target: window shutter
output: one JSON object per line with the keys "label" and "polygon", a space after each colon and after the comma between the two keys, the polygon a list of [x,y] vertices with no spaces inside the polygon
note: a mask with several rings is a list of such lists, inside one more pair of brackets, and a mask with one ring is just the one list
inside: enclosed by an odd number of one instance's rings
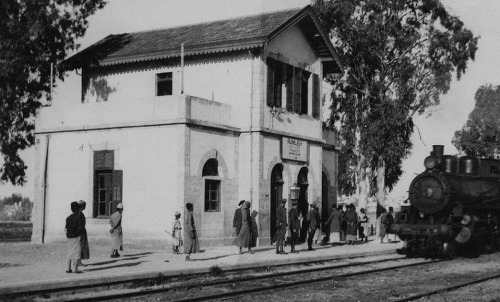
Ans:
{"label": "window shutter", "polygon": [[315,118],[319,118],[320,114],[320,84],[319,77],[317,74],[313,74],[312,77],[312,116]]}
{"label": "window shutter", "polygon": [[301,110],[301,96],[302,76],[302,72],[299,68],[295,68],[294,85],[294,112],[295,112],[300,114]]}
{"label": "window shutter", "polygon": [[275,63],[273,59],[269,58],[267,58],[267,105],[271,107],[274,105],[274,67]]}
{"label": "window shutter", "polygon": [[116,206],[120,203],[122,202],[122,198],[123,176],[123,171],[119,170],[114,170],[112,176],[112,198],[110,202],[110,214],[114,213],[116,210]]}
{"label": "window shutter", "polygon": [[95,151],[94,154],[94,170],[113,170],[114,168],[114,151],[112,150],[105,150],[101,151]]}
{"label": "window shutter", "polygon": [[287,111],[292,112],[293,112],[293,102],[294,90],[293,86],[294,82],[294,68],[290,65],[286,65],[286,71],[287,69],[286,76],[286,107]]}

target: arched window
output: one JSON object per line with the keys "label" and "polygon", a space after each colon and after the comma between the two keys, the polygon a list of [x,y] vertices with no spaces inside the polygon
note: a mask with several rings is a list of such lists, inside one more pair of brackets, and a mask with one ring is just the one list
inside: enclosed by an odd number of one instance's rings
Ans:
{"label": "arched window", "polygon": [[205,183],[205,212],[220,212],[221,206],[220,194],[221,182],[219,178],[218,169],[218,163],[217,159],[212,158],[207,161],[203,167],[202,173]]}

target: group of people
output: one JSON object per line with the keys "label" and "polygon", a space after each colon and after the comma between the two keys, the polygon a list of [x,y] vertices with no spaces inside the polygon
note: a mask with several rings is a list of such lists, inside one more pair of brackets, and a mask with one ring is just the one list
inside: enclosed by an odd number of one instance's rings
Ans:
{"label": "group of people", "polygon": [[[82,273],[78,266],[87,266],[80,261],[89,259],[90,253],[86,228],[86,218],[83,212],[86,207],[86,202],[82,200],[71,202],[70,207],[72,212],[73,213],[66,218],[65,231],[67,239],[67,263],[68,267],[65,273]],[[115,258],[120,256],[117,250],[123,250],[123,237],[121,223],[123,206],[121,203],[117,205],[117,210],[110,217],[110,221],[111,229],[110,229],[112,244],[112,250],[111,257]]]}
{"label": "group of people", "polygon": [[365,226],[369,221],[364,208],[360,209],[360,213],[357,213],[354,204],[351,203],[344,208],[341,204],[337,206],[332,205],[332,211],[328,219],[325,224],[329,229],[329,244],[336,245],[346,241],[349,245],[358,243],[358,235],[361,240],[367,242],[367,237],[364,232],[365,230]]}
{"label": "group of people", "polygon": [[[303,229],[307,230],[307,242],[309,251],[314,250],[313,243],[320,239],[321,229],[321,219],[318,207],[312,204],[304,220],[297,208],[297,200],[292,201],[292,207],[287,213],[285,206],[287,199],[281,199],[276,210],[276,254],[285,255],[284,244],[287,238],[291,247],[290,253],[299,253],[294,249]],[[345,208],[341,205],[337,206],[333,205],[331,213],[325,224],[329,231],[327,243],[335,245],[345,242],[356,245],[358,237],[366,242],[368,237],[364,234],[364,224],[368,223],[368,218],[364,209],[357,213],[354,204],[350,204]],[[72,215],[67,216],[65,230],[68,241],[67,250],[68,269],[67,273],[81,273],[78,266],[85,266],[81,261],[89,258],[90,254],[86,229],[86,219],[83,213],[86,207],[85,200],[71,202]],[[193,215],[193,203],[186,203],[187,214],[184,220],[185,238],[182,231],[181,214],[176,212],[171,232],[164,230],[172,236],[173,254],[180,254],[180,247],[184,246],[185,261],[191,261],[190,254],[200,252],[198,238]],[[239,254],[243,254],[243,249],[247,248],[250,254],[254,253],[252,247],[256,246],[257,230],[255,219],[250,213],[250,201],[241,200],[234,214],[233,222]],[[123,250],[123,235],[121,223],[122,219],[123,206],[120,202],[109,219],[112,248],[111,258],[120,257],[119,250]],[[389,227],[394,222],[393,213],[393,208],[389,206],[389,212],[382,210],[380,231],[379,235],[382,243]],[[308,224],[303,228],[304,223]]]}

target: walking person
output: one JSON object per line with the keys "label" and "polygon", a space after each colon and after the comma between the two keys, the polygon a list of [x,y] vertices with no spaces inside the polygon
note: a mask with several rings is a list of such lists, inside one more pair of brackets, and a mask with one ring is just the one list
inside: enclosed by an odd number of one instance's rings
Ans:
{"label": "walking person", "polygon": [[299,252],[295,250],[296,241],[297,243],[300,227],[299,215],[297,209],[297,201],[293,201],[291,210],[289,212],[289,219],[290,227],[289,225],[290,235],[290,241],[291,249],[290,253],[297,253]]}
{"label": "walking person", "polygon": [[[65,230],[66,236],[68,240],[67,247],[67,258],[68,268],[65,273],[82,273],[82,271],[78,270],[79,261],[81,257],[81,237],[83,229],[81,218],[79,212],[80,208],[78,202],[75,201],[70,204],[72,214],[66,218]],[[75,267],[72,270],[72,264]]]}
{"label": "walking person", "polygon": [[186,235],[184,245],[184,252],[186,255],[185,261],[191,261],[190,257],[191,253],[200,253],[198,239],[193,214],[193,203],[187,203],[186,208],[187,212],[185,220],[185,229]]}
{"label": "walking person", "polygon": [[276,211],[276,218],[277,216],[276,225],[277,232],[276,235],[276,254],[280,254],[285,255],[287,254],[283,249],[284,242],[286,230],[288,225],[287,224],[286,210],[284,206],[287,200],[286,199],[282,199],[280,200],[280,204],[278,207]]}
{"label": "walking person", "polygon": [[357,240],[358,218],[358,216],[356,212],[354,204],[351,203],[348,207],[346,212],[345,215],[345,220],[347,224],[346,237],[346,239],[349,245],[356,244]]}
{"label": "walking person", "polygon": [[318,223],[317,219],[319,215],[315,210],[315,208],[314,204],[311,204],[311,208],[307,215],[306,215],[309,222],[307,241],[308,247],[308,251],[313,251],[312,245],[314,236],[317,228],[318,228]]}
{"label": "walking person", "polygon": [[341,216],[341,212],[336,208],[335,204],[333,205],[332,206],[332,211],[328,219],[325,224],[325,225],[329,226],[329,242],[333,245],[331,246],[340,244],[340,238]]}
{"label": "walking person", "polygon": [[254,254],[254,251],[252,249],[252,223],[250,213],[250,201],[244,201],[241,208],[241,222],[237,229],[239,229],[238,236],[237,235],[238,240],[239,254],[243,254],[242,248],[244,247],[248,248],[248,252],[251,254]]}
{"label": "walking person", "polygon": [[86,202],[82,200],[81,199],[78,203],[79,207],[79,214],[81,221],[83,229],[82,231],[82,235],[80,236],[81,244],[81,258],[79,261],[79,265],[83,266],[87,266],[80,261],[82,260],[88,260],[90,255],[89,251],[89,247],[87,234],[86,229],[86,218],[83,212],[86,208]]}
{"label": "walking person", "polygon": [[175,213],[175,218],[172,227],[172,233],[171,231],[172,237],[172,243],[173,253],[176,254],[180,254],[179,248],[183,245],[182,234],[182,226],[180,221],[179,220],[181,216],[182,215],[178,212]]}
{"label": "walking person", "polygon": [[109,224],[110,222],[111,228],[110,230],[112,242],[112,251],[111,258],[115,258],[120,257],[118,250],[123,251],[123,239],[122,224],[122,220],[123,204],[119,203],[116,208],[116,210],[110,217]]}

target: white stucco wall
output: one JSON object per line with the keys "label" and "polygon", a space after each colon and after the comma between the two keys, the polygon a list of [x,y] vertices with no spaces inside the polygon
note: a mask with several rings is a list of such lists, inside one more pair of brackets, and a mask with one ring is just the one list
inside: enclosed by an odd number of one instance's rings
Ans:
{"label": "white stucco wall", "polygon": [[[251,59],[248,53],[218,55],[209,59],[186,58],[184,69],[184,94],[218,102],[229,105],[234,108],[233,114],[240,115],[236,122],[239,127],[248,124],[249,116],[244,113],[248,111],[251,93]],[[156,97],[156,73],[172,72],[173,95],[181,95],[181,69],[179,65],[154,68],[146,64],[143,68],[127,67],[118,73],[90,73],[89,86],[86,90],[84,103],[94,103],[98,100],[101,101],[94,92],[97,89],[94,82],[105,83],[106,88],[109,92],[106,103],[131,104],[140,101],[166,97]],[[124,110],[134,111],[128,105]]]}
{"label": "white stucco wall", "polygon": [[178,152],[177,142],[179,126],[166,128],[151,127],[131,129],[119,129],[100,131],[52,134],[50,138],[47,180],[48,187],[46,203],[46,242],[63,240],[65,236],[64,231],[65,218],[70,214],[70,202],[82,199],[88,202],[85,212],[87,219],[87,227],[89,238],[107,238],[109,234],[108,219],[93,218],[93,151],[104,150],[115,150],[115,170],[123,170],[123,194],[122,198],[124,206],[123,221],[125,240],[135,238],[151,239],[165,237],[164,229],[169,229],[175,211],[182,211],[177,199],[176,192],[179,181],[175,172],[177,168],[177,159],[170,155]]}

